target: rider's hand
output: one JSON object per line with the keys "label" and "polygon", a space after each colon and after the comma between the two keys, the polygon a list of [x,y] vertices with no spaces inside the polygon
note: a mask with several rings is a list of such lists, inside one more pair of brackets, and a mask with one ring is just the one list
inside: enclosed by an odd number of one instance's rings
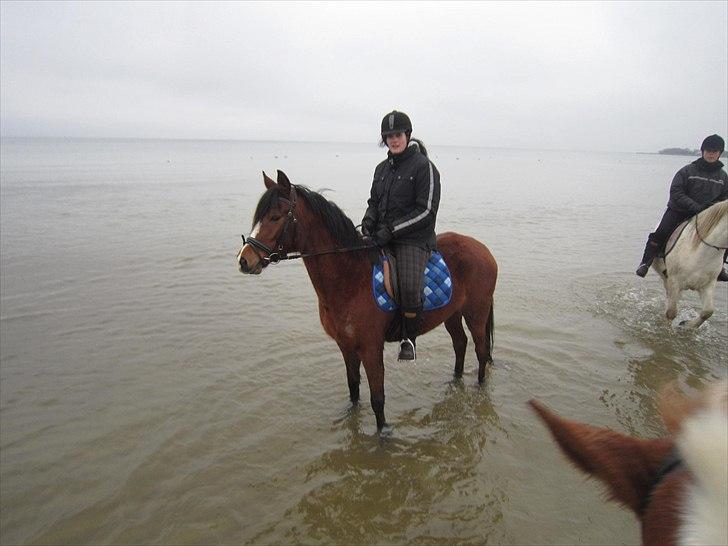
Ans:
{"label": "rider's hand", "polygon": [[361,231],[363,235],[367,236],[371,235],[374,228],[374,221],[370,217],[366,217],[362,220],[361,227]]}
{"label": "rider's hand", "polygon": [[382,247],[386,245],[392,238],[392,234],[388,227],[383,225],[376,231],[372,237],[374,241],[377,246]]}

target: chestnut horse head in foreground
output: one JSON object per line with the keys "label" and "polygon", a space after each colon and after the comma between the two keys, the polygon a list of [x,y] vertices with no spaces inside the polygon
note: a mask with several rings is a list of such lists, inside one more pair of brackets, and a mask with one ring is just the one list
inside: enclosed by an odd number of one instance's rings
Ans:
{"label": "chestnut horse head in foreground", "polygon": [[672,389],[663,393],[660,406],[662,418],[671,434],[669,438],[639,439],[613,431],[561,418],[533,399],[529,403],[548,427],[564,453],[581,470],[596,477],[608,486],[610,497],[634,511],[641,523],[644,546],[721,545],[728,544],[728,382],[723,381],[712,386],[698,396],[690,399]]}

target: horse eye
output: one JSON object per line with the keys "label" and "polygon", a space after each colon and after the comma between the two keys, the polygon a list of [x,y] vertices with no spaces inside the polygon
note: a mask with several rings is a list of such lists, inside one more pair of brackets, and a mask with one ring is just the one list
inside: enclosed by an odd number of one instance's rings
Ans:
{"label": "horse eye", "polygon": [[275,222],[279,221],[282,218],[279,216],[271,216],[270,219],[270,221]]}

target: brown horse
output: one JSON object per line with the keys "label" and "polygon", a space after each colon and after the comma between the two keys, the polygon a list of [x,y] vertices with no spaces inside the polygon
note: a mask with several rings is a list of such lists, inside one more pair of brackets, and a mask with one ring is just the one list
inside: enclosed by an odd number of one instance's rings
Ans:
{"label": "brown horse", "polygon": [[530,401],[531,406],[548,427],[557,443],[572,462],[583,471],[596,477],[608,486],[611,498],[633,510],[641,523],[643,546],[667,546],[728,544],[728,382],[721,381],[696,397],[688,398],[674,389],[663,390],[660,400],[661,416],[672,436],[658,439],[638,439],[613,431],[561,418],[534,400]]}
{"label": "brown horse", "polygon": [[[370,251],[350,219],[333,203],[314,191],[291,183],[283,172],[278,171],[277,183],[263,173],[266,189],[255,210],[251,235],[237,255],[240,272],[258,274],[269,264],[281,259],[302,258],[318,297],[320,318],[325,332],[335,340],[344,358],[351,401],[355,404],[359,401],[360,366],[363,362],[370,389],[372,406],[379,431],[386,425],[384,413],[384,372],[383,349],[387,331],[394,314],[380,310],[373,299],[371,284],[372,266],[368,256]],[[438,249],[448,264],[453,282],[453,293],[450,302],[442,308],[425,312],[421,332],[425,333],[443,322],[451,336],[455,354],[455,376],[462,376],[467,339],[462,323],[464,317],[473,339],[479,364],[478,381],[483,383],[486,364],[492,361],[491,353],[493,337],[493,296],[497,273],[497,265],[488,248],[472,238],[454,233],[444,233],[437,237]],[[290,252],[299,252],[299,256],[290,256]]]}

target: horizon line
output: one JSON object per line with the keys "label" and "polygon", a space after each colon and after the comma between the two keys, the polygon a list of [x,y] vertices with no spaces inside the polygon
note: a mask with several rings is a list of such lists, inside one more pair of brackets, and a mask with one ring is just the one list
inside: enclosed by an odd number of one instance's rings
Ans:
{"label": "horizon line", "polygon": [[[310,144],[335,144],[358,145],[372,145],[379,148],[379,143],[355,141],[346,141],[267,139],[223,138],[157,137],[79,136],[56,136],[0,135],[0,140],[12,139],[19,140],[97,140],[120,141],[171,141],[194,142],[244,142],[275,143]],[[554,148],[525,148],[506,146],[479,146],[460,144],[442,144],[434,142],[426,143],[427,147],[466,148],[505,150],[540,151],[555,152],[586,152],[609,153],[670,155],[668,154],[659,154],[659,151],[615,150],[597,150]]]}

